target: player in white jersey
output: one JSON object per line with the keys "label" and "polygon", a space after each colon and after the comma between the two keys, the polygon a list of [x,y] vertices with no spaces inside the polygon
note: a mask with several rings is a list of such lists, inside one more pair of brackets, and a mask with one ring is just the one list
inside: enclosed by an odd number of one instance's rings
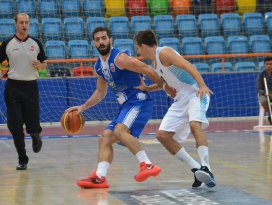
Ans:
{"label": "player in white jersey", "polygon": [[[210,170],[211,170],[209,160],[208,143],[203,129],[207,127],[209,123],[206,117],[206,112],[209,105],[210,95],[212,92],[206,85],[202,77],[193,64],[184,59],[180,54],[170,47],[158,47],[155,35],[152,30],[145,30],[138,33],[135,38],[137,51],[144,59],[153,60],[155,71],[165,80],[164,88],[167,93],[171,95],[175,100],[164,117],[157,133],[157,138],[160,142],[170,153],[190,166],[191,170],[194,174],[195,180],[192,186],[194,188],[198,188],[204,183],[209,187],[214,187],[216,184],[214,177]],[[187,138],[191,131],[196,141],[197,152],[200,158],[201,165],[188,154],[182,144]],[[156,84],[148,85],[142,84],[140,89],[144,91],[154,91],[159,89]]]}

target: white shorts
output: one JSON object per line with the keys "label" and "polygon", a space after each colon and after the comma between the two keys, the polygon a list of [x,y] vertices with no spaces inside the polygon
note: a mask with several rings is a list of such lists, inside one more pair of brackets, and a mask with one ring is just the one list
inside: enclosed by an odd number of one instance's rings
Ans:
{"label": "white shorts", "polygon": [[188,93],[180,92],[164,117],[159,128],[159,130],[170,132],[174,132],[174,139],[180,143],[183,143],[188,137],[191,131],[190,129],[189,122],[194,121],[202,122],[202,128],[204,129],[208,127],[209,123],[206,117],[206,111],[208,110],[210,99],[209,95],[203,96],[201,102],[199,97],[196,96],[196,93]]}

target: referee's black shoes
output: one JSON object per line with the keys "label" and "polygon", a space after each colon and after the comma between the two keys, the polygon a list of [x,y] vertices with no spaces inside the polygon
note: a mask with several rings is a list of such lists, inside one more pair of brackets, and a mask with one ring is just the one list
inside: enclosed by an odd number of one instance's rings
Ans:
{"label": "referee's black shoes", "polygon": [[39,135],[31,135],[32,139],[32,144],[33,152],[37,153],[41,150],[42,146],[42,141]]}
{"label": "referee's black shoes", "polygon": [[27,165],[29,160],[27,156],[25,157],[24,158],[24,159],[19,160],[19,164],[16,166],[16,170],[26,170],[27,169]]}

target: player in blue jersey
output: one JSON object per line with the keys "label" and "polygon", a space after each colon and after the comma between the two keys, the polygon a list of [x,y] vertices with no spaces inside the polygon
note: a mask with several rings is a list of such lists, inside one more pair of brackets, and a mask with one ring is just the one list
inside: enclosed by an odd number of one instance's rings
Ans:
{"label": "player in blue jersey", "polygon": [[[155,35],[151,30],[145,30],[138,33],[135,38],[137,51],[144,59],[148,59],[154,62],[155,71],[163,78],[167,86],[163,86],[169,94],[169,90],[168,85],[176,90],[174,96],[174,102],[169,109],[162,121],[159,129],[157,133],[157,138],[161,143],[170,153],[186,163],[191,169],[194,174],[195,180],[192,186],[194,188],[200,187],[203,181],[208,187],[214,187],[216,183],[210,168],[208,148],[208,143],[203,128],[208,127],[208,121],[206,117],[206,112],[209,105],[209,95],[213,93],[206,85],[200,74],[194,66],[173,49],[169,47],[158,47]],[[196,141],[197,152],[200,158],[201,164],[194,160],[186,151],[182,144],[186,140],[191,131]],[[155,84],[148,86],[142,85],[140,89],[147,91],[151,91],[161,89]]]}
{"label": "player in blue jersey", "polygon": [[94,67],[95,73],[97,77],[97,87],[92,95],[83,105],[71,107],[67,110],[77,109],[78,114],[89,108],[97,104],[106,96],[108,87],[109,86],[114,90],[117,100],[120,105],[120,109],[118,114],[107,127],[103,132],[99,140],[98,166],[96,171],[86,178],[76,182],[78,186],[84,188],[108,188],[109,185],[106,179],[107,171],[113,159],[113,149],[112,144],[119,141],[127,147],[133,155],[135,155],[140,164],[140,172],[135,175],[135,180],[141,182],[152,176],[156,176],[160,173],[161,169],[156,165],[151,162],[137,139],[146,124],[151,117],[152,113],[152,101],[148,93],[134,88],[141,83],[141,74],[145,75],[162,87],[163,82],[153,69],[149,68],[146,64],[138,60],[115,48],[112,48],[112,39],[109,29],[105,27],[97,27],[93,32],[93,40],[95,47],[99,50],[100,55]]}

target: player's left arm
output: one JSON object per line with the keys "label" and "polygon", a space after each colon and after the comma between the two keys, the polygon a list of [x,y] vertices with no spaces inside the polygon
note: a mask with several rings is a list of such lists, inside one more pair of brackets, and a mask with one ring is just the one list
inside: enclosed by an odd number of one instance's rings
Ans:
{"label": "player's left arm", "polygon": [[169,66],[173,65],[177,67],[185,70],[195,79],[199,86],[199,89],[197,93],[197,96],[200,96],[201,99],[203,95],[207,94],[209,95],[214,93],[208,88],[199,72],[197,70],[195,66],[185,59],[171,48],[165,48],[163,49],[162,49],[159,55],[160,60],[165,67],[169,67]]}
{"label": "player's left arm", "polygon": [[163,81],[155,71],[147,65],[139,60],[135,58],[129,56],[123,53],[120,53],[115,60],[115,64],[121,69],[125,69],[141,74],[143,74],[150,78],[151,80],[157,84],[156,86],[161,89],[163,86]]}

